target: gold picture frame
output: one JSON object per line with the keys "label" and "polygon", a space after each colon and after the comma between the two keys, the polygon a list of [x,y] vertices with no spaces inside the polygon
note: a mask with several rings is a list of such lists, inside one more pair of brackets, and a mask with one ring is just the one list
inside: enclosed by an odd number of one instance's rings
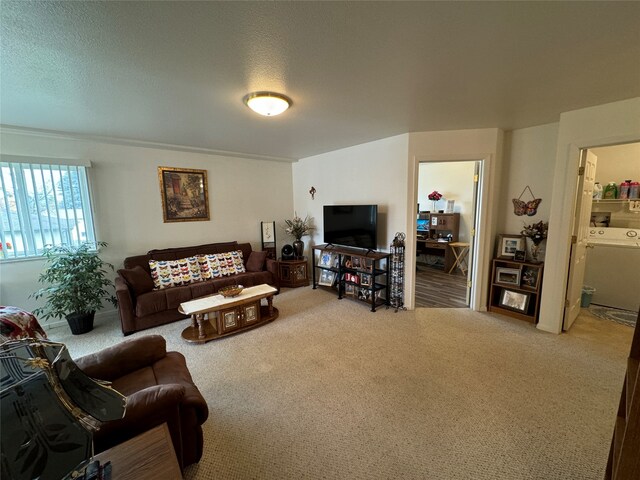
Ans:
{"label": "gold picture frame", "polygon": [[208,183],[206,170],[166,167],[158,167],[158,175],[161,194],[163,217],[163,222],[210,221],[208,198]]}

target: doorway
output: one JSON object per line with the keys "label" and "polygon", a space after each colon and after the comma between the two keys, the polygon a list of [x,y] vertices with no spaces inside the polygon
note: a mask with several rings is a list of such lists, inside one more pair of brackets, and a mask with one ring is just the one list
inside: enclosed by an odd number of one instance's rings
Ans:
{"label": "doorway", "polygon": [[[563,330],[568,330],[578,315],[594,313],[598,317],[605,318],[611,316],[635,318],[639,306],[637,292],[637,273],[640,269],[640,199],[636,198],[640,178],[640,142],[585,149],[581,151],[581,162],[575,206],[575,211],[564,315]],[[601,188],[608,189],[610,184],[615,193],[597,193]],[[634,190],[630,191],[630,186],[635,186]]]}
{"label": "doorway", "polygon": [[461,160],[457,161],[424,161],[418,163],[418,177],[416,223],[416,257],[415,308],[468,308],[470,303],[470,292],[474,281],[473,260],[479,191],[478,186],[481,173],[482,162],[475,160]]}

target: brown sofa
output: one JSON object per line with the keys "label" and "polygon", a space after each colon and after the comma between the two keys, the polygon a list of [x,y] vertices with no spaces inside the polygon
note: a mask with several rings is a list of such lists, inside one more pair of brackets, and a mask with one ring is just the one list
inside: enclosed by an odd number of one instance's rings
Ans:
{"label": "brown sofa", "polygon": [[[240,243],[234,241],[187,247],[152,250],[145,255],[132,256],[124,259],[124,269],[119,270],[115,282],[122,331],[124,335],[186,318],[176,310],[181,303],[217,292],[220,288],[228,285],[239,284],[247,287],[265,283],[273,286],[279,290],[276,260],[266,258],[266,252],[253,252],[250,243]],[[173,260],[200,255],[230,252],[228,251],[241,250],[243,254],[243,259],[247,272],[213,279],[186,285],[154,290],[148,260]]]}
{"label": "brown sofa", "polygon": [[99,453],[166,422],[168,426],[178,461],[182,468],[199,461],[203,450],[203,435],[201,426],[209,416],[206,402],[193,381],[183,355],[177,352],[166,352],[166,340],[157,334],[124,341],[119,344],[75,360],[77,366],[92,378],[112,382],[112,387],[127,397],[126,413],[122,419],[104,423],[94,435],[94,449]]}

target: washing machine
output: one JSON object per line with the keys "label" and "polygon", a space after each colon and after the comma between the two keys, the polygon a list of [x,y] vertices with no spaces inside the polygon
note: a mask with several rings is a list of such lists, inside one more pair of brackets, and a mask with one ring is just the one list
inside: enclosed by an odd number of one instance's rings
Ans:
{"label": "washing machine", "polygon": [[640,304],[640,229],[608,227],[590,227],[585,270],[584,284],[596,288],[591,303],[633,311],[638,311]]}

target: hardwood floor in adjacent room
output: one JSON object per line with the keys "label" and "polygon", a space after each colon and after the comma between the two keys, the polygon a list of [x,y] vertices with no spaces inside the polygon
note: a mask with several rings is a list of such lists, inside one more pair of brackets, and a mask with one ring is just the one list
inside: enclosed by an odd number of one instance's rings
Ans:
{"label": "hardwood floor in adjacent room", "polygon": [[431,267],[419,265],[416,274],[416,286],[415,307],[440,308],[463,308],[468,307],[466,300],[466,285],[467,279],[458,272],[455,274],[447,274],[443,270]]}

